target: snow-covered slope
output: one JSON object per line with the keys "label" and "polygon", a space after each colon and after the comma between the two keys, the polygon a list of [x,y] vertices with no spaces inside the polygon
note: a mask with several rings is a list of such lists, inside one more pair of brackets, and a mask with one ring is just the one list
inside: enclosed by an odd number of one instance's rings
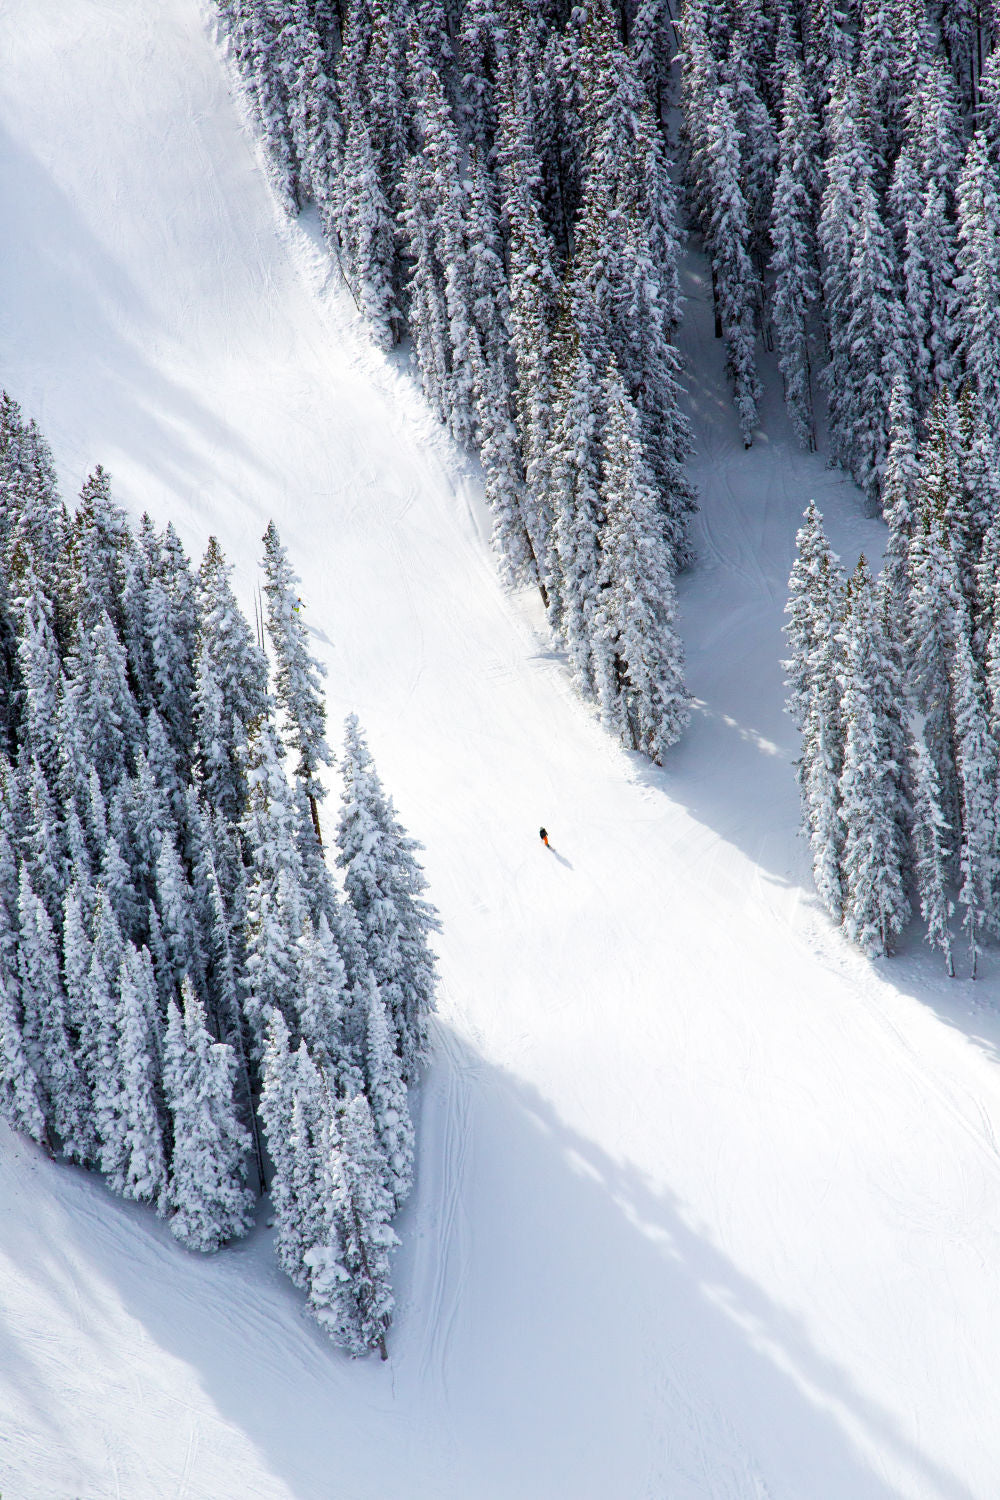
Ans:
{"label": "snow-covered slope", "polygon": [[692,264],[687,339],[699,449],[701,568],[681,585],[696,720],[664,772],[617,751],[574,697],[540,635],[533,601],[507,599],[495,582],[476,483],[461,478],[401,376],[366,350],[306,233],[280,225],[196,0],[21,0],[0,11],[0,376],[53,441],[69,493],[102,460],[126,504],[174,519],[193,552],[217,533],[250,600],[263,525],[273,515],[301,571],[335,717],[356,708],[406,822],[425,842],[432,893],[443,914],[441,1019],[423,1096],[420,1184],[405,1218],[390,1363],[351,1364],[310,1324],[271,1261],[266,1233],[207,1262],[182,1252],[152,1218],[2,1132],[0,1150],[0,1491],[14,1497],[294,1497],[298,1500],[609,1500],[991,1500],[1000,1490],[1000,1156],[1000,1088],[993,1049],[992,982],[946,985],[928,955],[870,969],[838,942],[807,896],[778,666],[781,610],[797,515],[814,494],[848,560],[880,538],[843,482],[791,450],[778,412],[749,456],[735,437],[698,265]]}

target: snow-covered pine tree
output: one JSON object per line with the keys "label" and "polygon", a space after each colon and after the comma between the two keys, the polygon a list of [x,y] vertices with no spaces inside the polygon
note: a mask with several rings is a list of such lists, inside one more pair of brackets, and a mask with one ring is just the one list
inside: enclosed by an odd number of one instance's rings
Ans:
{"label": "snow-covered pine tree", "polygon": [[548,456],[553,398],[553,340],[558,302],[558,281],[552,265],[552,248],[540,208],[541,170],[534,134],[531,75],[511,68],[502,71],[500,120],[497,144],[497,163],[502,211],[507,225],[507,271],[510,297],[511,341],[517,377],[516,399],[525,483],[523,517],[533,574],[547,606],[554,582],[549,571],[552,517],[548,509]]}
{"label": "snow-covered pine tree", "polygon": [[266,1028],[276,1010],[297,1028],[298,972],[298,945],[307,909],[302,886],[302,866],[296,843],[296,812],[294,800],[280,763],[282,748],[272,725],[265,719],[251,734],[247,765],[248,803],[241,831],[248,854],[245,930],[244,1011],[249,1029],[253,1056],[260,1057]]}
{"label": "snow-covered pine tree", "polygon": [[978,129],[970,142],[958,188],[958,240],[956,292],[958,296],[959,355],[966,377],[974,384],[988,431],[1000,432],[1000,168],[989,159],[987,136]]}
{"label": "snow-covered pine tree", "polygon": [[449,418],[450,333],[443,267],[438,254],[434,218],[434,184],[431,169],[419,155],[409,160],[404,179],[404,203],[400,218],[410,270],[407,285],[408,328],[413,332],[415,361],[425,399],[440,422],[447,423]]}
{"label": "snow-covered pine tree", "polygon": [[802,732],[802,747],[797,769],[800,792],[803,830],[809,841],[815,885],[824,907],[838,922],[843,916],[843,884],[842,875],[843,827],[840,816],[840,780],[843,763],[843,724],[841,705],[842,640],[840,630],[844,609],[845,581],[842,569],[826,538],[822,515],[811,501],[797,537],[797,554],[789,580],[788,624],[784,627],[790,652],[785,662],[788,710]]}
{"label": "snow-covered pine tree", "polygon": [[276,1227],[276,1251],[283,1267],[295,1282],[302,1274],[294,1267],[290,1270],[281,1252],[286,1226],[294,1216],[294,1159],[291,1136],[295,1075],[294,1059],[290,1049],[290,1035],[288,1027],[279,1011],[273,1011],[268,1021],[260,1071],[262,1085],[259,1108],[272,1169],[269,1189]]}
{"label": "snow-covered pine tree", "polygon": [[343,1085],[344,1092],[353,1093],[363,1088],[363,1061],[366,1044],[370,992],[376,982],[366,947],[364,931],[352,901],[348,898],[334,901],[326,915],[337,949],[345,965],[346,987],[342,997],[342,1009],[340,1029],[343,1052],[339,1062],[346,1080]]}
{"label": "snow-covered pine tree", "polygon": [[993,48],[982,69],[979,88],[979,103],[976,119],[977,126],[985,136],[987,157],[995,168],[1000,168],[1000,44],[1000,15],[996,15],[996,7],[994,3],[995,20]]}
{"label": "snow-covered pine tree", "polygon": [[891,603],[895,637],[902,643],[905,638],[905,613],[909,582],[909,545],[914,526],[915,488],[919,471],[916,452],[915,424],[906,381],[899,377],[894,385],[890,400],[889,419],[889,444],[881,494],[881,506],[889,531],[884,557],[883,582]]}
{"label": "snow-covered pine tree", "polygon": [[19,902],[18,964],[23,1036],[41,1091],[42,1108],[50,1131],[55,1133],[64,1154],[75,1161],[87,1161],[90,1147],[89,1106],[85,1080],[79,1069],[67,1020],[65,991],[60,970],[57,939],[44,905],[32,889],[26,867],[21,868]]}
{"label": "snow-covered pine tree", "polygon": [[93,947],[87,928],[87,918],[94,905],[94,892],[76,877],[66,891],[62,929],[62,971],[67,1025],[74,1042],[74,1057],[79,1076],[84,1105],[80,1120],[79,1159],[88,1165],[97,1161],[99,1148],[93,1106],[94,1095],[98,1080],[99,1049],[98,1018],[91,1009],[89,979]]}
{"label": "snow-covered pine tree", "polygon": [[587,141],[583,159],[583,195],[574,230],[572,278],[574,285],[565,300],[574,305],[574,323],[602,370],[609,352],[614,355],[622,382],[637,412],[644,455],[657,494],[665,533],[677,568],[692,561],[687,527],[697,501],[682,468],[691,446],[690,433],[679,407],[678,356],[672,340],[679,318],[676,206],[659,135],[627,52],[620,45],[611,8],[602,3],[586,15],[577,56],[581,113]]}
{"label": "snow-covered pine tree", "polygon": [[310,1054],[305,1042],[301,1041],[295,1054],[290,1136],[294,1178],[294,1214],[285,1222],[282,1248],[286,1264],[295,1268],[294,1283],[304,1288],[309,1285],[310,1274],[306,1257],[311,1248],[321,1242],[329,1219],[330,1205],[324,1194],[325,1147],[332,1103],[329,1082]]}
{"label": "snow-covered pine tree", "polygon": [[751,446],[762,390],[756,364],[756,310],[761,302],[758,278],[749,254],[750,226],[741,181],[740,140],[728,85],[719,85],[711,94],[704,126],[705,144],[701,165],[707,176],[702,189],[708,206],[704,226],[706,245],[711,259],[718,311],[727,352],[727,371],[732,382],[737,413],[745,447]]}
{"label": "snow-covered pine tree", "polygon": [[501,59],[506,62],[509,58],[506,7],[495,0],[468,0],[462,11],[460,37],[461,88],[465,103],[468,137],[477,152],[488,152],[492,149],[497,127],[497,84]]}
{"label": "snow-covered pine tree", "polygon": [[516,377],[511,348],[511,316],[496,184],[479,151],[470,149],[471,182],[467,210],[467,231],[474,334],[469,347],[479,446],[484,469],[486,498],[493,520],[492,542],[503,575],[513,583],[532,581],[533,555],[526,528],[523,462],[515,418],[514,393]]}
{"label": "snow-covered pine tree", "polygon": [[367,1099],[360,1093],[329,1118],[324,1196],[331,1209],[325,1240],[305,1254],[310,1276],[310,1310],[334,1341],[358,1357],[377,1347],[383,1359],[387,1359],[386,1336],[394,1306],[389,1273],[389,1253],[398,1240],[389,1223],[392,1200],[382,1181],[383,1169]]}
{"label": "snow-covered pine tree", "polygon": [[110,901],[123,934],[131,939],[140,938],[149,921],[133,879],[129,862],[122,855],[119,837],[127,838],[123,823],[124,797],[116,796],[112,806],[113,818],[108,820],[119,830],[107,836],[98,872],[99,883]]}
{"label": "snow-covered pine tree", "polygon": [[[1000,643],[997,637],[998,616],[1000,612],[1000,597],[997,585],[1000,580],[1000,509],[998,509],[983,538],[976,570],[973,646],[975,657],[983,665],[992,716],[1000,706],[996,701],[1000,679],[993,675],[1000,663],[996,656]],[[1000,722],[991,718],[995,733]]]}
{"label": "snow-covered pine tree", "polygon": [[404,170],[411,146],[412,105],[407,97],[407,26],[412,14],[412,6],[399,0],[357,0],[344,6],[345,40],[338,66],[339,91],[345,118],[349,121],[361,112],[376,151],[379,180],[392,216],[400,210]]}
{"label": "snow-covered pine tree", "polygon": [[711,166],[707,159],[709,147],[706,128],[712,101],[719,86],[719,59],[727,41],[721,9],[711,0],[687,0],[677,19],[677,29],[681,44],[679,55],[680,68],[681,139],[686,193],[696,221],[705,225],[711,208],[708,192]]}
{"label": "snow-covered pine tree", "polygon": [[0,966],[0,1113],[13,1129],[42,1145],[51,1153],[51,1145],[44,1112],[42,1088],[24,1042],[16,984],[6,966]]}
{"label": "snow-covered pine tree", "polygon": [[973,430],[969,411],[964,412],[945,387],[938,395],[927,419],[925,440],[920,452],[922,484],[941,499],[945,529],[953,551],[960,590],[970,610],[975,597],[976,564],[981,550],[982,536],[979,496],[972,491],[967,480],[966,467]]}
{"label": "snow-covered pine tree", "polygon": [[[132,899],[143,909],[155,892],[156,865],[163,836],[168,832],[177,842],[178,826],[183,827],[185,808],[182,785],[176,776],[174,759],[155,711],[151,709],[147,717],[148,755],[140,749],[135,754],[135,774],[121,782],[112,794],[106,817],[105,849],[110,848],[110,839],[114,839],[127,868]],[[141,932],[145,919],[145,910],[136,911],[135,929]],[[155,759],[159,763],[156,771],[150,761]]]}
{"label": "snow-covered pine tree", "polygon": [[[897,154],[904,131],[907,99],[912,96],[917,48],[915,7],[905,0],[860,0],[861,23],[858,44],[858,77],[866,104],[873,145],[882,161],[889,162]],[[919,9],[924,10],[924,0],[919,0]]]}
{"label": "snow-covered pine tree", "polygon": [[179,775],[186,780],[191,756],[191,728],[196,630],[195,580],[187,557],[172,524],[168,523],[161,537],[150,541],[150,578],[147,592],[146,611],[153,705],[161,719],[174,752]]}
{"label": "snow-covered pine tree", "polygon": [[[64,632],[60,624],[63,589],[64,526],[65,518],[58,496],[52,455],[47,443],[33,421],[25,423],[12,413],[13,429],[5,460],[7,518],[3,529],[3,570],[9,580],[17,580],[28,568],[34,574],[37,592],[45,595],[47,614],[62,645]],[[8,580],[9,593],[17,592]]]}
{"label": "snow-covered pine tree", "polygon": [[299,948],[299,1011],[301,1032],[311,1055],[330,1077],[339,1082],[343,1066],[342,1022],[347,983],[344,965],[331,934],[327,918],[322,914],[315,928],[310,918],[306,918]]}
{"label": "snow-covered pine tree", "polygon": [[978,595],[980,603],[980,628],[983,636],[982,651],[990,729],[995,740],[1000,744],[1000,510],[985,537],[981,555],[981,571],[978,583]]}
{"label": "snow-covered pine tree", "polygon": [[186,975],[195,983],[204,986],[205,956],[202,952],[193,893],[170,829],[164,829],[155,871],[155,900],[163,946],[164,965],[160,966],[157,977],[164,1000],[176,994]]}
{"label": "snow-covered pine tree", "polygon": [[948,825],[957,832],[960,827],[960,805],[952,731],[950,674],[954,653],[957,615],[963,606],[959,570],[947,523],[950,492],[956,482],[954,469],[946,451],[948,434],[944,424],[938,423],[921,450],[921,472],[916,491],[916,517],[909,545],[906,660],[908,684],[918,711],[924,716],[923,735],[939,781],[942,812]]}
{"label": "snow-covered pine tree", "polygon": [[779,155],[779,148],[776,129],[761,92],[759,75],[753,64],[754,39],[746,24],[737,24],[732,34],[723,67],[723,76],[730,87],[740,141],[743,192],[747,208],[749,231],[748,245],[759,276],[758,287],[763,276]]}
{"label": "snow-covered pine tree", "polygon": [[325,229],[331,227],[331,189],[340,169],[340,120],[332,85],[325,69],[321,36],[312,0],[292,0],[282,34],[280,68],[288,99],[288,120],[291,145],[296,159],[300,199],[315,201]]}
{"label": "snow-covered pine tree", "polygon": [[820,631],[829,626],[828,593],[838,563],[826,537],[822,515],[814,501],[810,501],[803,515],[803,523],[796,535],[796,554],[788,580],[788,598],[784,609],[789,621],[782,629],[788,644],[788,657],[782,662],[788,694],[786,706],[797,728],[804,729],[809,709],[813,680],[814,654],[821,641]]}
{"label": "snow-covered pine tree", "polygon": [[385,1164],[385,1185],[397,1210],[405,1200],[412,1188],[414,1165],[414,1134],[406,1089],[381,995],[374,984],[370,982],[364,1076],[365,1094],[371,1108],[374,1133]]}
{"label": "snow-covered pine tree", "polygon": [[0,961],[5,962],[10,972],[17,975],[18,923],[18,907],[20,891],[20,875],[13,833],[18,819],[18,802],[15,773],[9,763],[0,755]]}
{"label": "snow-covered pine tree", "polygon": [[397,818],[391,797],[386,796],[355,716],[347,718],[342,764],[344,783],[337,833],[338,863],[344,870],[344,888],[360,924],[367,960],[386,1005],[406,1081],[413,1079],[427,1051],[427,1023],[434,1006],[435,971],[428,938],[439,926],[435,910],[424,897],[426,882],[416,856],[422,845],[405,834]]}
{"label": "snow-covered pine tree", "polygon": [[234,1097],[236,1059],[230,1046],[214,1042],[206,1027],[204,1010],[188,977],[182,985],[183,1016],[171,1000],[164,1045],[164,1091],[172,1122],[173,1142],[169,1194],[171,1232],[190,1249],[212,1253],[228,1240],[245,1236],[253,1221],[253,1196],[247,1186],[250,1136],[238,1118]]}
{"label": "snow-covered pine tree", "polygon": [[772,315],[787,408],[792,425],[802,446],[814,451],[816,444],[813,405],[811,340],[812,324],[820,296],[817,230],[819,180],[819,137],[800,64],[793,56],[790,60],[783,81],[779,168],[774,190],[771,223],[773,288]]}
{"label": "snow-covered pine tree", "polygon": [[533,91],[531,105],[541,173],[540,204],[550,236],[554,266],[566,264],[573,252],[573,226],[581,200],[585,135],[580,50],[581,30],[589,23],[592,13],[581,8],[569,13],[567,26],[562,31],[537,24],[526,28],[512,27],[517,34],[516,67],[523,82],[529,81]]}
{"label": "snow-covered pine tree", "polygon": [[142,724],[129,681],[128,665],[124,649],[107,611],[103,609],[93,625],[81,621],[66,667],[77,688],[77,718],[87,763],[95,769],[103,792],[106,797],[131,769],[135,748],[143,744]]}
{"label": "snow-covered pine tree", "polygon": [[670,86],[670,64],[674,49],[671,31],[673,16],[667,0],[637,0],[631,28],[630,47],[637,73],[646,89],[654,117],[662,120]]}
{"label": "snow-covered pine tree", "polygon": [[954,977],[950,920],[955,907],[948,894],[948,871],[950,860],[949,828],[941,811],[939,786],[934,764],[924,744],[920,729],[912,730],[911,753],[911,782],[913,789],[913,803],[911,817],[911,834],[913,854],[913,878],[928,943],[942,951],[949,977]]}
{"label": "snow-covered pine tree", "polygon": [[140,713],[146,714],[152,706],[152,664],[150,658],[150,635],[148,617],[148,607],[151,572],[148,547],[144,541],[152,531],[152,523],[146,514],[140,520],[137,537],[130,536],[123,550],[120,606],[122,625],[120,637],[125,648],[134,696]]}
{"label": "snow-covered pine tree", "polygon": [[338,58],[337,83],[345,138],[343,178],[335,189],[340,255],[356,302],[381,347],[388,348],[402,335],[403,319],[399,304],[400,278],[394,224],[399,211],[407,151],[407,111],[403,96],[405,61],[404,8],[389,0],[356,0],[344,8],[344,43]]}
{"label": "snow-covered pine tree", "polygon": [[893,246],[882,220],[876,195],[871,151],[860,130],[861,108],[853,82],[842,76],[831,99],[826,125],[831,144],[818,235],[823,256],[823,286],[830,345],[830,361],[821,375],[829,397],[831,453],[863,489],[873,510],[877,507],[880,478],[887,451],[889,402],[894,383],[907,373],[905,325],[896,286]]}
{"label": "snow-covered pine tree", "polygon": [[151,967],[130,942],[125,941],[118,977],[117,1031],[120,1048],[117,1059],[117,1106],[118,1124],[115,1159],[101,1158],[111,1187],[125,1197],[153,1203],[161,1214],[166,1209],[168,1184],[163,1137],[163,1120],[157,1064],[159,1041],[150,1024],[151,1013],[158,1009]]}
{"label": "snow-covered pine tree", "polygon": [[305,1256],[322,1235],[328,1209],[321,1196],[320,1185],[325,1162],[325,1144],[329,1102],[321,1075],[303,1043],[295,1053],[291,1049],[289,1031],[278,1012],[270,1020],[262,1066],[263,1088],[260,1105],[268,1147],[274,1169],[270,1189],[276,1232],[276,1252],[280,1265],[296,1286],[306,1287],[310,1279]]}
{"label": "snow-covered pine tree", "polygon": [[[972,605],[974,629],[973,646],[978,661],[984,661],[985,643],[991,626],[996,599],[988,606],[983,586],[987,567],[992,578],[1000,577],[1000,568],[994,563],[991,568],[989,535],[1000,512],[1000,448],[996,437],[987,427],[973,389],[968,384],[961,390],[958,407],[961,481],[964,493],[962,507],[966,531],[966,554],[963,560],[963,582]],[[1000,542],[1000,536],[994,535],[993,543]]]}
{"label": "snow-covered pine tree", "polygon": [[410,248],[410,326],[424,390],[430,404],[462,447],[471,443],[475,425],[473,375],[469,344],[474,334],[473,295],[469,277],[469,249],[466,227],[468,205],[463,175],[461,145],[442,82],[431,65],[424,39],[411,32],[409,71],[420,151],[412,157],[406,175],[407,193],[401,220],[405,228],[415,222]]}
{"label": "snow-covered pine tree", "polygon": [[43,901],[53,927],[59,923],[66,872],[65,849],[58,804],[38,760],[22,753],[17,778],[20,784],[20,816],[16,825],[19,836],[19,849],[24,869],[29,872],[35,891]]}
{"label": "snow-covered pine tree", "polygon": [[[25,1041],[19,977],[19,878],[14,854],[6,830],[4,817],[0,824],[0,1113],[13,1128],[51,1150],[45,1115],[45,1097],[32,1057],[33,1048]],[[4,787],[4,815],[7,811],[7,793]]]}
{"label": "snow-covered pine tree", "polygon": [[22,757],[32,757],[43,773],[49,795],[56,794],[60,781],[60,736],[61,660],[54,629],[55,610],[40,583],[29,555],[22,549],[15,554],[9,575],[10,607],[16,631],[16,682],[18,742]]}
{"label": "snow-covered pine tree", "polygon": [[[160,831],[169,826],[178,828],[178,839],[184,827],[186,777],[174,745],[156,708],[151,706],[145,717],[145,752],[140,748],[134,754],[135,770],[133,775],[117,789],[109,810],[110,821],[124,848],[128,848],[135,878],[140,881],[151,867],[148,858],[143,861],[140,851],[155,855]],[[151,816],[152,820],[146,833],[136,826],[143,816]],[[125,799],[116,810],[116,798]]]}
{"label": "snow-covered pine tree", "polygon": [[120,1110],[121,1083],[119,1066],[120,1046],[116,998],[118,977],[124,951],[124,943],[113,908],[105,892],[98,886],[93,922],[93,943],[86,985],[87,1007],[93,1031],[94,1043],[90,1066],[91,1097],[94,1125],[98,1140],[98,1165],[110,1177],[119,1171],[124,1155],[122,1121]]}
{"label": "snow-covered pine tree", "polygon": [[92,912],[92,890],[90,884],[92,868],[84,825],[75,798],[70,798],[63,804],[66,809],[63,827],[67,879],[78,881],[84,894],[88,921]]}
{"label": "snow-covered pine tree", "polygon": [[954,321],[955,238],[953,203],[960,162],[960,130],[949,75],[941,61],[931,61],[920,68],[917,85],[907,105],[905,141],[894,168],[888,203],[899,249],[915,399],[918,408],[926,409],[937,391],[953,379],[956,336]]}
{"label": "snow-covered pine tree", "polygon": [[402,321],[394,284],[395,256],[395,236],[392,214],[379,177],[377,153],[373,145],[369,129],[360,111],[351,111],[345,145],[343,177],[338,199],[341,206],[339,244],[341,266],[356,305],[378,347],[389,350],[399,340]]}
{"label": "snow-covered pine tree", "polygon": [[242,941],[242,919],[245,891],[242,885],[230,895],[231,917],[219,877],[215,840],[204,839],[196,873],[196,886],[202,897],[203,944],[206,960],[206,1000],[210,1032],[232,1048],[237,1067],[236,1099],[240,1118],[249,1128],[253,1143],[257,1181],[262,1192],[264,1184],[264,1168],[259,1124],[253,1106],[253,1085],[250,1062],[250,1043],[242,1006],[241,977],[245,957]]}
{"label": "snow-covered pine tree", "polygon": [[122,597],[125,578],[125,556],[132,544],[126,514],[112,499],[109,474],[99,465],[85,481],[80,493],[80,503],[73,518],[67,540],[69,571],[69,614],[72,625],[94,626],[105,609],[121,636],[124,624]]}
{"label": "snow-covered pine tree", "polygon": [[972,978],[976,977],[982,930],[996,924],[992,895],[996,872],[996,809],[997,747],[990,732],[982,700],[982,692],[970,645],[968,616],[964,604],[956,611],[951,672],[951,706],[961,822],[959,850],[959,904],[965,908],[962,924],[968,936]]}
{"label": "snow-covered pine tree", "polygon": [[821,104],[833,89],[838,77],[854,61],[855,39],[848,7],[842,0],[804,0],[800,13],[805,60],[813,92]]}
{"label": "snow-covered pine tree", "polygon": [[267,597],[267,628],[275,659],[275,691],[286,722],[289,746],[298,755],[294,773],[303,783],[310,803],[317,841],[322,844],[318,806],[325,794],[321,779],[321,767],[331,763],[332,757],[325,738],[326,711],[322,685],[325,670],[309,650],[307,629],[301,617],[301,599],[298,593],[299,578],[292,569],[272,521],[265,532],[263,565],[266,581],[263,589]]}
{"label": "snow-covered pine tree", "polygon": [[248,102],[255,115],[263,140],[269,172],[276,191],[291,212],[299,208],[298,179],[289,115],[287,94],[282,79],[279,41],[280,23],[269,0],[226,0],[230,13],[230,34],[235,54],[247,91]]}
{"label": "snow-covered pine tree", "polygon": [[197,581],[197,642],[194,665],[193,718],[196,752],[204,797],[215,812],[231,823],[239,818],[246,798],[244,766],[248,728],[268,711],[267,664],[238,605],[230,583],[231,571],[214,536],[209,541]]}
{"label": "snow-covered pine tree", "polygon": [[71,679],[63,674],[58,708],[58,749],[59,759],[57,789],[59,802],[64,812],[64,833],[69,856],[72,861],[79,856],[91,871],[98,859],[99,849],[91,842],[88,821],[92,767],[87,760],[86,748],[80,726],[77,707],[78,685]]}
{"label": "snow-covered pine tree", "polygon": [[892,757],[891,732],[883,711],[885,691],[883,680],[888,652],[876,606],[874,585],[863,556],[850,581],[848,610],[841,633],[844,653],[842,710],[844,725],[844,757],[840,780],[841,802],[840,813],[844,828],[843,860],[844,926],[848,936],[873,958],[890,953],[910,914],[904,879],[906,850],[900,780],[903,768]]}
{"label": "snow-covered pine tree", "polygon": [[640,750],[660,765],[667,749],[678,739],[689,719],[689,700],[683,680],[683,651],[676,629],[676,600],[657,514],[656,501],[643,456],[636,413],[625,392],[614,363],[607,374],[607,408],[601,500],[605,521],[601,536],[598,602],[594,617],[593,660],[598,699],[604,721],[628,748]]}
{"label": "snow-covered pine tree", "polygon": [[553,542],[560,578],[558,615],[552,622],[565,644],[572,677],[585,696],[594,695],[594,616],[599,597],[598,578],[602,513],[601,496],[601,422],[605,395],[591,345],[597,332],[596,316],[581,316],[592,309],[582,287],[573,288],[574,307],[568,313],[556,357],[557,381],[551,450],[551,512],[553,516]]}

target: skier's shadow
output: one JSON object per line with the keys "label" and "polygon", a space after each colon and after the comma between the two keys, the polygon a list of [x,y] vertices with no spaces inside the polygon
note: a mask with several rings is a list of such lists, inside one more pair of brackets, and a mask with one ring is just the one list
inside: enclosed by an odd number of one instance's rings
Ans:
{"label": "skier's shadow", "polygon": [[573,864],[564,856],[553,845],[549,844],[548,847],[550,851],[554,856],[558,862],[568,869],[573,870],[574,868]]}

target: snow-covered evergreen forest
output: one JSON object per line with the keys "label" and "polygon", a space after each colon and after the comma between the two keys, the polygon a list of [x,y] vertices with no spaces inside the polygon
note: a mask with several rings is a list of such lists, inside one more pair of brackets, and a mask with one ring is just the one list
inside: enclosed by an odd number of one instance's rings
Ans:
{"label": "snow-covered evergreen forest", "polygon": [[[1000,1458],[994,1394],[1000,1381],[1000,945],[990,940],[994,507],[987,367],[994,303],[984,278],[976,350],[960,333],[963,296],[992,269],[982,221],[980,270],[967,282],[963,173],[978,128],[988,133],[995,14],[985,6],[868,4],[470,5],[399,0],[374,12],[339,3],[218,8],[213,0],[16,0],[0,9],[0,342],[15,504],[0,513],[0,654],[9,718],[0,729],[0,946],[7,1119],[0,1118],[0,1489],[5,1495],[384,1500],[608,1500],[995,1500]],[[944,90],[956,136],[941,203],[914,145],[908,194],[928,196],[909,248],[892,225],[904,145],[932,116],[909,108],[915,79]],[[300,143],[322,118],[334,168],[311,183],[280,149],[286,105]],[[284,43],[318,38],[307,71],[333,108],[305,120]],[[875,372],[864,319],[890,289],[903,316]],[[383,865],[404,839],[348,714],[425,850]],[[952,318],[948,339],[916,330],[920,291]],[[506,514],[514,552],[507,586],[488,542]],[[386,885],[394,883],[416,927],[386,931]],[[274,61],[265,109],[240,49]],[[484,339],[505,403],[476,394]],[[924,278],[943,233],[955,273]],[[388,285],[359,273],[367,251],[386,255]],[[872,429],[845,421],[870,388]],[[528,525],[555,539],[533,562]],[[495,239],[468,228],[485,201]],[[652,167],[663,212],[650,238]],[[810,837],[800,838],[799,761]]]}
{"label": "snow-covered evergreen forest", "polygon": [[[762,113],[744,112],[741,138],[762,173],[773,163],[768,193],[772,259],[761,258],[757,286],[771,288],[770,314],[790,415],[804,443],[816,443],[819,383],[831,458],[847,468],[888,527],[884,569],[876,579],[862,556],[848,576],[827,542],[821,514],[810,504],[798,540],[787,611],[789,709],[802,735],[799,782],[817,892],[832,917],[872,957],[892,952],[914,910],[954,975],[952,919],[958,912],[973,978],[983,935],[1000,931],[1000,832],[996,808],[1000,713],[998,582],[1000,543],[1000,59],[997,9],[986,5],[863,4],[857,13],[813,6],[797,30],[779,16],[774,56],[783,101],[776,134]],[[712,98],[711,6],[687,7],[686,88],[693,98]]]}
{"label": "snow-covered evergreen forest", "polygon": [[440,0],[361,0],[337,8],[325,0],[219,0],[218,7],[282,198],[291,211],[315,203],[326,241],[374,338],[386,349],[406,336],[426,400],[458,443],[481,454],[496,553],[510,581],[538,585],[554,637],[565,649],[574,681],[623,743],[659,761],[689,720],[672,575],[693,558],[688,525],[696,499],[685,469],[691,434],[678,406],[678,209],[663,128],[671,50],[667,0],[619,13],[606,0],[586,9],[477,0],[449,7]]}
{"label": "snow-covered evergreen forest", "polygon": [[688,524],[696,499],[685,469],[691,438],[678,406],[678,248],[682,223],[696,234],[711,264],[715,319],[745,446],[758,430],[761,351],[776,352],[788,415],[800,442],[845,468],[891,528],[887,572],[877,583],[862,560],[848,588],[823,550],[819,517],[811,510],[791,588],[791,710],[804,738],[799,778],[818,891],[830,912],[869,954],[889,952],[916,904],[952,970],[949,915],[956,894],[974,961],[981,933],[996,927],[1000,854],[994,813],[1000,681],[994,623],[1000,414],[1000,47],[1000,11],[986,2],[910,0],[685,0],[675,15],[668,0],[568,5],[416,0],[220,0],[219,8],[282,198],[292,211],[311,201],[360,312],[383,348],[407,337],[426,399],[460,444],[476,446],[484,464],[497,551],[510,578],[537,583],[575,681],[625,743],[660,760],[689,717],[672,574],[693,560]]}
{"label": "snow-covered evergreen forest", "polygon": [[279,1262],[334,1340],[356,1355],[384,1345],[393,1307],[389,1259],[396,1238],[390,1222],[413,1185],[414,1141],[407,1092],[425,1058],[436,976],[428,939],[437,924],[416,854],[378,777],[356,718],[349,717],[339,767],[343,790],[334,843],[340,886],[328,867],[321,831],[322,767],[330,765],[323,682],[310,648],[297,579],[272,523],[264,536],[262,607],[256,636],[236,602],[225,557],[213,538],[195,573],[171,524],[159,534],[146,516],[133,532],[100,467],[87,478],[73,514],[61,505],[46,439],[6,393],[0,399],[0,698],[0,1110],[13,1127],[63,1159],[101,1170],[113,1192],[154,1206],[183,1246],[208,1253],[249,1233],[259,1193],[270,1190]]}

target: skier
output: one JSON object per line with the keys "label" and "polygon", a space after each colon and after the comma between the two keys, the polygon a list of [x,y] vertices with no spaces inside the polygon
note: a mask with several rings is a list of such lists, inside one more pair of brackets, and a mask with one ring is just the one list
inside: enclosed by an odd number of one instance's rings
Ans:
{"label": "skier", "polygon": [[546,847],[549,847],[549,840],[547,830],[542,826],[539,831],[539,836]]}

